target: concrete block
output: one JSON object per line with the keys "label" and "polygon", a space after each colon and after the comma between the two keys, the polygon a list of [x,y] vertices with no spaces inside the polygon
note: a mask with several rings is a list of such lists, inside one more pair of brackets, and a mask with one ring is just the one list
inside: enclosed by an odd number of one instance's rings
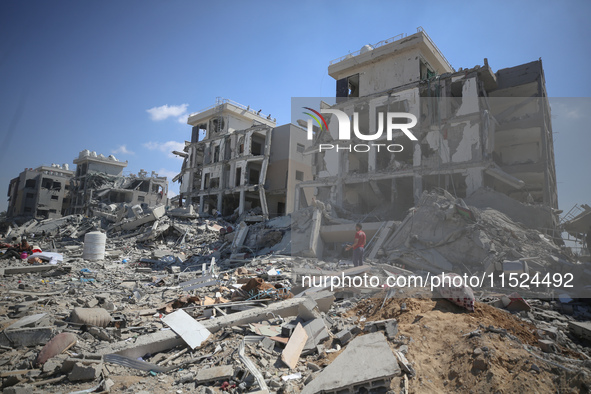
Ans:
{"label": "concrete block", "polygon": [[398,333],[398,325],[397,321],[393,319],[386,322],[385,327],[386,332],[388,339],[393,340]]}
{"label": "concrete block", "polygon": [[198,384],[208,382],[220,380],[224,380],[233,377],[234,373],[234,368],[230,365],[229,365],[200,369],[197,375],[196,381]]}
{"label": "concrete block", "polygon": [[323,318],[318,318],[307,322],[303,325],[306,332],[308,336],[308,339],[304,347],[303,354],[308,354],[316,350],[317,345],[329,339],[329,334],[325,326]]}
{"label": "concrete block", "polygon": [[541,350],[546,353],[555,353],[556,351],[556,346],[554,342],[550,340],[538,340],[538,344]]}
{"label": "concrete block", "polygon": [[29,385],[26,385],[22,386],[14,386],[3,389],[3,393],[8,394],[28,394],[34,392],[34,387]]}
{"label": "concrete block", "polygon": [[281,336],[289,338],[292,334],[295,329],[296,325],[297,324],[293,323],[289,322],[291,323],[286,323],[282,325],[281,330]]}
{"label": "concrete block", "polygon": [[350,342],[346,349],[311,382],[304,387],[301,394],[313,394],[321,392],[335,392],[349,390],[349,392],[355,391],[359,392],[362,387],[369,390],[381,387],[388,388],[393,377],[398,376],[401,372],[396,359],[390,348],[386,339],[381,332],[377,332],[361,336]]}
{"label": "concrete block", "polygon": [[97,299],[93,298],[86,303],[86,307],[89,308],[93,308],[97,306],[99,304]]}
{"label": "concrete block", "polygon": [[360,328],[355,326],[355,327],[348,328],[341,331],[335,335],[335,338],[338,343],[342,346],[343,346],[349,342],[361,331]]}
{"label": "concrete block", "polygon": [[81,362],[77,362],[68,376],[68,379],[73,382],[76,381],[84,381],[93,380],[97,379],[100,375],[102,371],[102,364],[92,364],[86,365]]}
{"label": "concrete block", "polygon": [[569,331],[575,335],[582,338],[589,340],[591,340],[591,322],[579,322],[569,321],[568,324]]}
{"label": "concrete block", "polygon": [[49,360],[43,364],[42,371],[47,374],[52,374],[60,370],[61,370],[62,365],[63,361],[55,358],[52,358],[54,359]]}

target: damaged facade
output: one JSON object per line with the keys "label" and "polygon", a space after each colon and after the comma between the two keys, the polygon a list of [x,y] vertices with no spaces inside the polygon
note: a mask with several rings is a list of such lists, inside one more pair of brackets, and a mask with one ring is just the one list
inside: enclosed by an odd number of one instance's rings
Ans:
{"label": "damaged facade", "polygon": [[105,157],[101,154],[97,155],[95,151],[83,150],[73,162],[76,166],[76,174],[73,180],[75,192],[72,202],[70,213],[90,215],[95,208],[115,210],[115,207],[107,207],[113,204],[123,204],[153,206],[166,204],[167,198],[168,183],[166,177],[160,177],[154,171],[150,176],[142,169],[137,175],[133,174],[127,176],[123,176],[123,170],[127,165],[127,161],[123,162],[119,161],[112,155]]}
{"label": "damaged facade", "polygon": [[[315,153],[314,181],[299,183],[298,189],[311,189],[318,200],[326,201],[352,212],[371,215],[379,211],[382,218],[400,221],[419,200],[423,191],[442,188],[460,198],[471,197],[479,188],[490,188],[520,202],[539,206],[547,228],[556,226],[557,191],[551,123],[541,60],[493,72],[486,58],[483,66],[455,71],[426,33],[421,29],[409,37],[394,37],[331,62],[327,72],[336,80],[336,105],[321,104],[321,108],[337,109],[346,113],[351,120],[352,141],[337,140],[337,116],[326,115],[329,131],[316,132],[314,144],[331,144],[335,148]],[[418,141],[413,141],[400,130],[394,130],[391,140],[386,140],[386,132],[377,141],[364,141],[355,137],[354,129],[356,122],[362,134],[369,135],[380,129],[380,115],[391,112],[414,114],[419,122],[411,130]],[[369,143],[384,144],[383,149],[362,147],[356,152],[352,145]],[[392,143],[402,145],[401,152],[392,153],[385,148]],[[296,208],[306,206],[298,198],[300,193],[296,191]]]}
{"label": "damaged facade", "polygon": [[73,176],[74,172],[70,170],[68,164],[59,165],[53,164],[50,166],[41,166],[35,169],[29,168],[20,173],[19,176],[10,181],[8,192],[8,200],[7,217],[12,218],[18,218],[24,220],[35,218],[58,218],[65,214],[69,208],[70,200],[70,180]]}
{"label": "damaged facade", "polygon": [[122,205],[139,206],[145,208],[167,204],[168,181],[154,172],[150,175],[142,169],[138,174],[123,175],[123,170],[129,163],[117,160],[112,154],[108,157],[84,149],[73,162],[76,166],[75,171],[69,169],[68,164],[61,165],[41,166],[35,169],[27,169],[10,182],[8,193],[9,204],[6,217],[19,221],[25,221],[29,219],[54,219],[69,215],[98,215],[102,217],[118,217],[116,213]]}
{"label": "damaged facade", "polygon": [[193,126],[191,142],[186,142],[184,152],[172,152],[185,158],[180,173],[172,181],[180,181],[180,204],[187,206],[198,206],[199,213],[213,214],[218,213],[224,216],[240,215],[247,211],[256,210],[265,218],[291,213],[295,207],[291,192],[297,183],[311,179],[311,157],[303,155],[304,149],[308,147],[304,130],[292,124],[275,127],[275,120],[243,105],[227,100],[218,99],[215,105],[190,115],[187,123]]}

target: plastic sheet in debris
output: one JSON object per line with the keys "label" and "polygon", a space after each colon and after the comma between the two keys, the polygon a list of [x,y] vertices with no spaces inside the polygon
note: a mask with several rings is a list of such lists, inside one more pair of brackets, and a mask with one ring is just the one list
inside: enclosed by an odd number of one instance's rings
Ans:
{"label": "plastic sheet in debris", "polygon": [[49,264],[55,265],[59,263],[63,262],[63,255],[58,253],[50,252],[42,252],[40,253],[34,253],[28,257],[27,261],[30,262],[34,260],[36,258],[49,262]]}

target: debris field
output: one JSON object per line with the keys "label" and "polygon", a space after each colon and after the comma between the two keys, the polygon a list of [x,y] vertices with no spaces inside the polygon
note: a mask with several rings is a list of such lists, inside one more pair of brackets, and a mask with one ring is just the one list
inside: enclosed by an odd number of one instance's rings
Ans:
{"label": "debris field", "polygon": [[[405,219],[375,233],[363,265],[353,268],[349,256],[340,251],[328,251],[321,261],[306,252],[323,225],[353,225],[359,219],[319,203],[287,216],[259,222],[256,211],[229,218],[202,217],[190,211],[155,208],[128,214],[119,211],[116,221],[77,215],[5,226],[6,243],[25,236],[36,252],[26,257],[1,259],[0,294],[0,374],[3,393],[157,392],[170,393],[272,392],[289,393],[562,392],[587,392],[591,386],[591,307],[586,299],[561,290],[486,286],[470,288],[465,282],[451,289],[417,286],[398,288],[385,285],[387,276],[434,275],[451,272],[503,276],[518,266],[530,273],[573,272],[578,286],[588,280],[588,266],[547,235],[491,208],[476,208],[443,192],[423,193],[420,203],[409,211]],[[365,275],[378,276],[381,285],[302,287],[303,276],[358,277]],[[467,307],[454,296],[459,291],[472,301]],[[99,248],[88,246],[98,238]]]}

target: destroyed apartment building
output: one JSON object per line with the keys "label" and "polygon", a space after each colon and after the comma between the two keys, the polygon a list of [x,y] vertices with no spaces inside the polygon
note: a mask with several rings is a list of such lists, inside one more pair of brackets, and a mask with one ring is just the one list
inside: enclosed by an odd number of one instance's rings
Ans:
{"label": "destroyed apartment building", "polygon": [[123,170],[129,163],[119,161],[112,155],[106,157],[93,151],[83,150],[73,162],[76,166],[76,172],[73,181],[75,191],[73,195],[70,210],[70,214],[79,214],[90,215],[96,211],[115,211],[118,205],[125,204],[149,207],[167,204],[168,182],[166,177],[161,177],[153,171],[150,175],[142,169],[138,174],[123,175]]}
{"label": "destroyed apartment building", "polygon": [[[420,121],[412,130],[418,141],[407,140],[396,130],[391,141],[373,142],[404,145],[395,152],[347,150],[347,143],[363,145],[367,140],[338,141],[336,118],[325,112],[328,127],[307,127],[290,124],[276,127],[274,118],[221,98],[214,106],[189,116],[193,136],[177,154],[185,159],[175,180],[181,183],[178,207],[166,207],[166,179],[143,172],[135,176],[122,176],[125,163],[84,150],[74,162],[70,209],[78,214],[8,226],[0,264],[0,391],[11,394],[30,393],[329,393],[576,393],[591,392],[591,264],[554,236],[563,231],[580,238],[591,223],[591,207],[585,204],[565,214],[558,223],[551,130],[540,61],[492,73],[488,65],[455,72],[422,30],[414,35],[387,40],[333,62],[328,71],[338,81],[335,105],[321,104],[322,108],[342,111],[353,124],[376,126],[380,112],[413,113]],[[352,240],[359,221],[368,237],[362,266],[354,266],[343,245]],[[17,238],[27,236],[32,250],[22,250]],[[317,145],[340,147],[320,151]]]}
{"label": "destroyed apartment building", "polygon": [[138,174],[123,175],[123,171],[128,163],[117,160],[113,155],[106,157],[93,151],[83,150],[73,162],[76,166],[75,171],[69,169],[69,164],[45,166],[41,166],[35,169],[26,169],[18,177],[11,180],[8,192],[9,203],[7,213],[8,218],[22,222],[32,219],[54,219],[69,215],[79,214],[89,216],[116,217],[115,213],[122,205],[150,207],[167,204],[168,181],[154,172],[150,175],[142,169]]}
{"label": "destroyed apartment building", "polygon": [[187,123],[193,127],[191,141],[187,142],[183,152],[172,152],[185,158],[181,171],[172,181],[180,181],[180,205],[187,207],[198,207],[198,212],[208,214],[218,213],[223,216],[229,216],[255,210],[261,219],[289,214],[294,210],[294,196],[293,191],[298,182],[311,180],[311,155],[304,155],[304,151],[309,145],[305,131],[296,125],[288,124],[276,127],[276,120],[250,108],[226,99],[218,98],[215,105],[190,115]]}
{"label": "destroyed apartment building", "polygon": [[[296,185],[295,209],[308,205],[300,200],[301,190],[311,191],[316,199],[363,218],[373,233],[387,220],[403,220],[409,209],[418,203],[423,192],[440,188],[479,207],[489,206],[510,215],[517,215],[524,224],[551,233],[557,224],[557,190],[551,121],[541,60],[493,72],[486,58],[483,66],[455,70],[424,31],[420,27],[415,35],[394,37],[332,61],[327,71],[336,81],[336,103],[332,105],[322,101],[320,107],[328,124],[328,129],[315,128],[313,179]],[[411,130],[416,139],[412,140],[400,129],[386,132],[387,124],[386,113],[411,113],[418,120]],[[533,215],[506,209],[515,205],[498,196],[510,196],[510,201],[524,203]],[[325,236],[333,245],[350,240],[334,235],[326,229]],[[340,128],[350,127],[351,140],[339,140]],[[356,134],[373,135],[377,131],[382,136],[373,142]],[[394,123],[407,124],[410,120],[399,114]],[[335,110],[346,114],[343,126]],[[293,111],[298,111],[296,99]]]}
{"label": "destroyed apartment building", "polygon": [[68,164],[59,165],[53,164],[50,166],[40,166],[35,169],[29,168],[20,173],[19,176],[11,180],[8,189],[8,200],[7,217],[12,218],[19,218],[25,221],[34,218],[58,218],[66,214],[69,209],[71,198],[70,182],[75,173],[69,169]]}

